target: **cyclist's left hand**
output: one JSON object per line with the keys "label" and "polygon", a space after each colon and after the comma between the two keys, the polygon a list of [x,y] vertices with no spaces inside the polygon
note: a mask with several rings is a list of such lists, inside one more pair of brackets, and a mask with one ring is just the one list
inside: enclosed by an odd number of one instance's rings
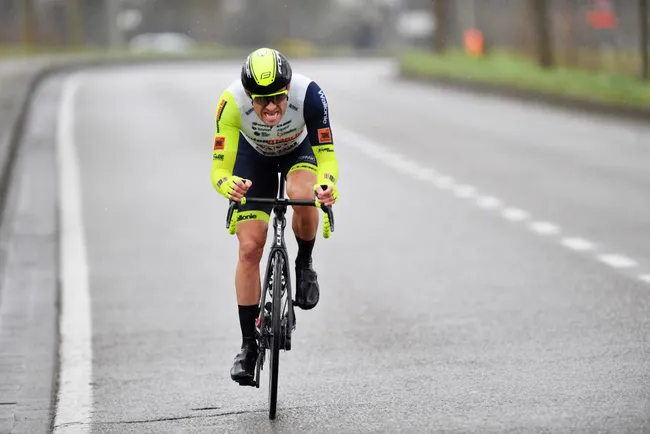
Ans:
{"label": "cyclist's left hand", "polygon": [[338,198],[338,194],[335,185],[328,185],[326,190],[323,190],[321,185],[316,185],[315,190],[317,197],[320,203],[329,206],[333,205]]}

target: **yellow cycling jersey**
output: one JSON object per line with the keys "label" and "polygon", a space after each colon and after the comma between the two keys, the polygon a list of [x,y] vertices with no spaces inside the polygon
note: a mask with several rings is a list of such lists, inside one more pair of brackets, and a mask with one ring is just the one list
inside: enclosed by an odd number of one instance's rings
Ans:
{"label": "yellow cycling jersey", "polygon": [[252,103],[239,80],[234,81],[222,94],[216,110],[216,127],[213,144],[213,159],[211,175],[213,187],[219,191],[221,185],[231,178],[239,146],[240,132],[245,140],[260,154],[266,156],[277,156],[287,154],[300,145],[304,139],[308,137],[317,163],[317,184],[336,185],[338,177],[338,164],[334,148],[327,101],[323,90],[312,80],[302,74],[294,74],[291,82],[286,111],[281,121],[276,125],[271,127],[263,123],[254,111]]}

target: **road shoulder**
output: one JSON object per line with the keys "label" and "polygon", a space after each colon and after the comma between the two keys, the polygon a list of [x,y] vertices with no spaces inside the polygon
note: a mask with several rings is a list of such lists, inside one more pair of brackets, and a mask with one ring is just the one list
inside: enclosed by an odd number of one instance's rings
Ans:
{"label": "road shoulder", "polygon": [[0,239],[2,250],[5,254],[0,307],[0,389],[0,433],[46,433],[51,431],[57,367],[58,330],[57,313],[57,240],[55,156],[55,125],[60,89],[60,79],[46,81],[37,91],[27,115],[24,137],[19,148],[9,189]]}

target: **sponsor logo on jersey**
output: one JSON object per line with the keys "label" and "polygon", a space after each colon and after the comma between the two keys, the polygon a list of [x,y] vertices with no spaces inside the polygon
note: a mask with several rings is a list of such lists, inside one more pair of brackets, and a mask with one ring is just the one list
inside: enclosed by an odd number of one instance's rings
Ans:
{"label": "sponsor logo on jersey", "polygon": [[251,108],[245,112],[245,116],[246,114],[247,116],[254,112],[254,108]]}
{"label": "sponsor logo on jersey", "polygon": [[323,91],[322,89],[318,91],[324,110],[323,123],[325,126],[328,122],[328,104]]}
{"label": "sponsor logo on jersey", "polygon": [[296,106],[292,103],[290,103],[289,106],[289,108],[295,110],[293,111],[297,111],[299,110],[297,106]]}
{"label": "sponsor logo on jersey", "polygon": [[306,162],[315,166],[317,163],[315,156],[311,155],[302,155],[298,157],[297,161],[300,162]]}
{"label": "sponsor logo on jersey", "polygon": [[223,110],[227,102],[225,99],[221,99],[217,112],[216,117],[217,122],[219,121],[222,115]]}
{"label": "sponsor logo on jersey", "polygon": [[215,137],[214,140],[214,145],[213,150],[215,151],[220,150],[224,150],[225,148],[226,137]]}
{"label": "sponsor logo on jersey", "polygon": [[274,139],[266,140],[265,143],[267,143],[271,145],[276,144],[280,144],[292,141],[299,137],[302,132],[302,130],[301,130],[292,135],[291,136],[280,139]]}
{"label": "sponsor logo on jersey", "polygon": [[238,213],[237,222],[238,222],[255,219],[256,218],[256,214],[255,213],[243,214]]}
{"label": "sponsor logo on jersey", "polygon": [[318,129],[318,137],[319,143],[330,143],[331,141],[331,133],[330,128],[321,128],[323,129]]}
{"label": "sponsor logo on jersey", "polygon": [[294,128],[287,131],[278,131],[278,136],[281,137],[296,131],[298,129]]}
{"label": "sponsor logo on jersey", "polygon": [[225,161],[224,160],[225,156],[223,155],[225,154],[213,154],[213,160]]}

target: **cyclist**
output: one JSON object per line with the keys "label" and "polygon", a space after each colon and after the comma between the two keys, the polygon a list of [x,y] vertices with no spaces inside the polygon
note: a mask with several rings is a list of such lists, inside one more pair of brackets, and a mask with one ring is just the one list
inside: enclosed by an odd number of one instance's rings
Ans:
{"label": "cyclist", "polygon": [[[323,91],[316,82],[301,74],[294,74],[288,61],[279,51],[269,48],[260,48],[249,55],[242,67],[240,79],[233,82],[222,94],[216,112],[216,131],[214,136],[211,177],[214,188],[226,198],[239,202],[244,195],[275,198],[278,187],[278,171],[285,177],[288,198],[303,200],[316,198],[325,205],[332,205],[337,199],[338,162],[334,150],[327,100]],[[235,283],[242,340],[241,351],[235,356],[230,377],[241,385],[251,385],[258,351],[254,333],[261,293],[260,264],[267,235],[271,206],[247,205],[240,205],[237,220],[237,234],[239,245],[239,259],[236,270]],[[305,310],[314,308],[319,300],[319,287],[316,273],[312,266],[312,253],[319,223],[318,209],[313,207],[293,207],[292,227],[298,246],[295,263],[296,283],[295,306]]]}

